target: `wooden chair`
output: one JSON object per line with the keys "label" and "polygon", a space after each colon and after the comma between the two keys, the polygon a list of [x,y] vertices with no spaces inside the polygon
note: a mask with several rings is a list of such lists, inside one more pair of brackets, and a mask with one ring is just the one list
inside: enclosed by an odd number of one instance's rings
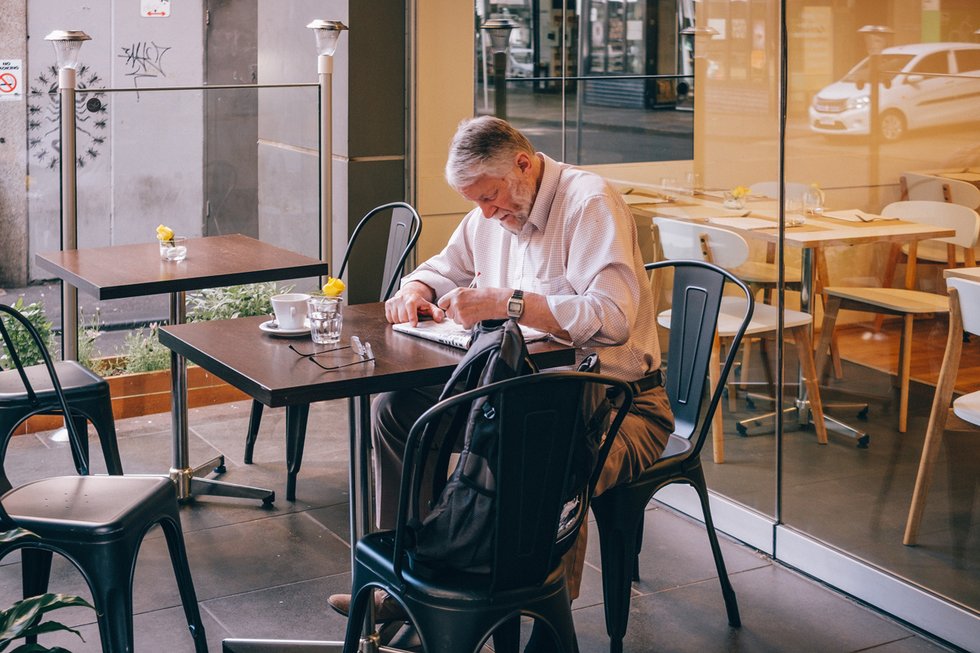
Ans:
{"label": "wooden chair", "polygon": [[[748,244],[742,236],[716,226],[658,217],[653,219],[653,227],[658,232],[654,235],[666,260],[698,260],[713,263],[727,269],[735,269],[749,256]],[[827,444],[827,438],[813,357],[810,329],[813,319],[809,313],[787,309],[783,313],[784,328],[794,339],[810,402],[818,443]],[[722,301],[717,331],[718,341],[731,339],[737,332],[740,316],[744,314],[744,299],[726,296]],[[754,316],[745,333],[746,337],[776,336],[780,316],[778,308],[772,305],[756,303]],[[724,463],[724,442],[722,412],[719,408],[714,414],[712,428],[713,456],[716,463]],[[719,383],[720,371],[717,356],[709,371],[712,389]],[[669,329],[671,312],[667,310],[657,316],[658,324]],[[730,387],[730,394],[735,390]]]}
{"label": "wooden chair", "polygon": [[[907,420],[913,322],[915,316],[949,312],[949,302],[946,296],[914,290],[916,270],[916,242],[910,245],[910,255],[904,288],[827,286],[823,290],[826,300],[824,318],[816,355],[817,371],[821,379],[839,311],[845,309],[903,317],[903,324],[898,364],[898,384],[900,389],[899,432],[907,431]],[[883,209],[881,215],[956,229],[957,234],[948,240],[959,246],[972,248],[977,243],[979,219],[976,211],[960,205],[929,201],[903,201],[890,204]]]}
{"label": "wooden chair", "polygon": [[[903,540],[904,545],[916,545],[917,538],[934,469],[941,448],[962,350],[964,332],[980,336],[980,281],[949,277],[947,281],[950,313],[948,339],[930,414]],[[952,410],[955,417],[976,426],[980,426],[980,390],[960,397],[953,401]]]}

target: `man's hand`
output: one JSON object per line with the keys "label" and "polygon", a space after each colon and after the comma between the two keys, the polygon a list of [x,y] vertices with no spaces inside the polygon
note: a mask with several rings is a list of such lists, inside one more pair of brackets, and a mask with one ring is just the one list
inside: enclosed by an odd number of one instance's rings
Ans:
{"label": "man's hand", "polygon": [[407,322],[416,327],[421,316],[429,317],[437,322],[441,322],[445,317],[444,311],[431,301],[434,297],[434,291],[428,286],[420,282],[414,281],[408,283],[391,298],[385,302],[385,315],[388,323],[402,323]]}
{"label": "man's hand", "polygon": [[456,288],[445,294],[438,302],[438,307],[445,311],[446,315],[458,323],[464,328],[469,329],[479,321],[487,319],[499,319],[506,316],[506,302],[512,292],[508,289],[492,288]]}

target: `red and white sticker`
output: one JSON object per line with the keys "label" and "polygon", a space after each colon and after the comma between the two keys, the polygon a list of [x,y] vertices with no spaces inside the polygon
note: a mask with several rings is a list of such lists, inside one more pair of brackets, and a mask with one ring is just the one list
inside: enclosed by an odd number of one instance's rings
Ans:
{"label": "red and white sticker", "polygon": [[0,101],[17,101],[23,98],[23,93],[22,60],[18,59],[0,59]]}
{"label": "red and white sticker", "polygon": [[141,0],[140,7],[142,17],[156,18],[169,17],[171,12],[171,0]]}

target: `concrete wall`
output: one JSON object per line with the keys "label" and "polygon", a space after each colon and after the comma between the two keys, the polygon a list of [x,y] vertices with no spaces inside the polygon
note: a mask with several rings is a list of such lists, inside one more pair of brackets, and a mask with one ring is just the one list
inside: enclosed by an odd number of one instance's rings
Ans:
{"label": "concrete wall", "polygon": [[[26,128],[26,93],[22,93],[18,99],[0,101],[0,285],[21,285],[27,282],[28,266],[27,189],[28,180],[26,159],[27,155],[24,135]],[[27,0],[4,0],[0,5],[0,60],[21,60],[22,71],[27,65],[26,26],[26,10]],[[7,299],[0,297],[0,302]]]}
{"label": "concrete wall", "polygon": [[[157,223],[166,223],[180,234],[194,236],[202,234],[203,97],[200,91],[88,93],[83,88],[143,89],[162,86],[199,85],[203,82],[203,0],[176,3],[171,16],[164,18],[141,18],[138,3],[125,1],[65,3],[57,0],[31,0],[27,20],[29,67],[27,75],[30,85],[28,143],[30,252],[57,250],[60,242],[58,143],[58,100],[47,91],[56,87],[56,61],[52,46],[42,38],[53,29],[82,29],[93,38],[83,45],[78,75],[77,128],[78,178],[78,246],[87,247],[152,240]],[[31,266],[31,278],[45,275]]]}

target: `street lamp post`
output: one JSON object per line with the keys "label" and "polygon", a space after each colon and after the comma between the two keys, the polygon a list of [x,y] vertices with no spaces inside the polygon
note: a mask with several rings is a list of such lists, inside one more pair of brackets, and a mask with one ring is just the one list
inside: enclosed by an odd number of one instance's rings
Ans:
{"label": "street lamp post", "polygon": [[890,35],[895,32],[886,26],[876,25],[865,25],[857,31],[863,35],[869,57],[868,81],[870,86],[869,93],[869,113],[868,122],[869,154],[869,201],[873,208],[878,206],[879,127],[880,123],[879,111],[880,57]]}
{"label": "street lamp post", "polygon": [[[75,102],[76,96],[76,70],[78,66],[80,50],[83,42],[91,39],[85,32],[77,30],[56,30],[49,33],[44,39],[53,42],[59,70],[58,83],[60,99],[60,159],[61,183],[61,250],[77,249],[76,122]],[[77,288],[65,281],[62,285],[62,357],[67,360],[78,360],[78,299]]]}
{"label": "street lamp post", "polygon": [[480,28],[486,31],[489,37],[493,54],[495,116],[503,120],[507,120],[506,111],[507,98],[506,91],[507,52],[511,32],[518,24],[510,18],[492,18],[485,21]]}
{"label": "street lamp post", "polygon": [[328,272],[332,274],[334,270],[332,264],[332,86],[333,58],[341,33],[349,28],[340,21],[334,21],[317,19],[306,25],[315,33],[318,58],[318,76],[320,96],[320,257],[327,265]]}

